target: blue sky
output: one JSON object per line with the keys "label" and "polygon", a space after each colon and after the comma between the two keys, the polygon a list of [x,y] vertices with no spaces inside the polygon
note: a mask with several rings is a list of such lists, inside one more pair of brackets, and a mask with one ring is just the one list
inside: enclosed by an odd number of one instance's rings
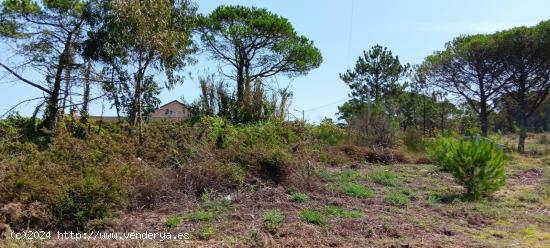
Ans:
{"label": "blue sky", "polygon": [[[339,79],[339,74],[354,66],[357,57],[374,45],[378,44],[386,46],[404,62],[415,64],[434,51],[442,49],[446,42],[459,35],[465,34],[490,33],[515,26],[534,25],[543,20],[550,19],[550,0],[450,0],[446,1],[436,0],[396,0],[378,1],[356,0],[303,0],[299,1],[277,0],[240,0],[230,1],[204,0],[198,2],[200,13],[208,13],[220,5],[242,5],[262,7],[289,19],[298,33],[312,39],[323,55],[324,61],[320,68],[311,71],[308,75],[292,79],[280,76],[275,80],[282,86],[290,84],[294,94],[291,110],[306,110],[305,115],[309,121],[317,122],[326,116],[333,117],[337,110],[337,106],[346,100],[350,89]],[[0,114],[22,100],[40,96],[40,92],[24,84],[6,80],[4,71],[0,71]],[[171,91],[164,90],[160,97],[163,103],[182,98],[190,102],[199,96],[198,83],[194,80],[189,79]],[[195,76],[207,71],[216,72],[215,61],[209,61],[207,56],[197,55],[199,63],[186,69],[185,73],[191,72]],[[17,108],[21,114],[28,115],[32,112],[36,103],[29,103]],[[101,102],[97,102],[91,109],[93,115],[99,115],[102,111]],[[109,103],[105,102],[105,115],[115,114],[113,110],[108,110]],[[6,59],[1,50],[4,45],[0,45],[0,60]],[[292,113],[301,117],[301,113]],[[28,75],[31,79],[36,75]]]}

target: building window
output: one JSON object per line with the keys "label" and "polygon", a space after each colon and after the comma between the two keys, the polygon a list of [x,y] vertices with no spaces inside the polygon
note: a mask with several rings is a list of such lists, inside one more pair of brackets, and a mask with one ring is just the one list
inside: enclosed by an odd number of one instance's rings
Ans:
{"label": "building window", "polygon": [[168,116],[172,116],[174,113],[175,112],[169,109],[166,109],[165,111],[165,115]]}

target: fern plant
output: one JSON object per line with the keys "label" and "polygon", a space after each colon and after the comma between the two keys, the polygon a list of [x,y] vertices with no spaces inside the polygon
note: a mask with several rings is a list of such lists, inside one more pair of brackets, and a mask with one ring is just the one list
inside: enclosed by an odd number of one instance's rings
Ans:
{"label": "fern plant", "polygon": [[508,160],[504,152],[492,141],[485,139],[458,140],[446,138],[441,138],[435,142],[430,149],[430,153],[433,159],[446,171],[450,172],[458,183],[464,186],[466,190],[466,196],[474,199],[478,199],[483,196],[487,196],[496,191],[505,184],[506,178],[505,169]]}

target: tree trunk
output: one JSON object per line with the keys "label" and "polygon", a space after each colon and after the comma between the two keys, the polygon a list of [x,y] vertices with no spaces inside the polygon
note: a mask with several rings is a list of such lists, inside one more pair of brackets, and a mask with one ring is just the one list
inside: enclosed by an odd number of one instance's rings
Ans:
{"label": "tree trunk", "polygon": [[521,115],[519,121],[520,134],[518,142],[518,152],[523,153],[525,152],[525,141],[527,136],[526,125],[526,120],[527,118],[523,115]]}
{"label": "tree trunk", "polygon": [[481,136],[483,137],[487,137],[488,133],[488,117],[487,104],[482,101],[481,103],[479,116],[481,132]]}
{"label": "tree trunk", "polygon": [[51,94],[47,102],[46,116],[43,124],[47,129],[52,130],[56,129],[57,123],[58,111],[59,95],[61,88],[61,77],[63,70],[64,66],[63,61],[63,55],[59,57],[59,62],[56,69],[56,73],[53,86],[51,92]]}
{"label": "tree trunk", "polygon": [[71,68],[70,66],[66,66],[65,73],[65,78],[66,76],[65,83],[65,87],[63,95],[63,100],[61,110],[61,114],[64,115],[66,107],[67,100],[70,94],[71,82]]}
{"label": "tree trunk", "polygon": [[141,100],[142,84],[142,79],[141,72],[138,72],[136,76],[136,82],[133,101],[133,125],[138,127],[139,144],[141,145],[143,142],[142,124],[142,104]]}
{"label": "tree trunk", "polygon": [[89,114],[89,110],[90,90],[90,83],[91,65],[91,61],[87,61],[87,66],[84,77],[84,86],[83,99],[83,103],[81,111],[81,120],[83,123],[87,123]]}
{"label": "tree trunk", "polygon": [[64,45],[64,49],[58,59],[58,63],[56,67],[56,72],[53,85],[50,96],[48,100],[45,119],[43,123],[43,126],[50,130],[54,130],[57,125],[58,112],[59,104],[59,95],[61,88],[62,78],[62,74],[69,60],[69,50],[71,45],[73,33],[69,32]]}

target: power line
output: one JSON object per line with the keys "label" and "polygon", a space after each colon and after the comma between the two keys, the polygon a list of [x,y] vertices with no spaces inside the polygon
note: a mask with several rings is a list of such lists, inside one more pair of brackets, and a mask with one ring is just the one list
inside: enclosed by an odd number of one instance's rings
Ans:
{"label": "power line", "polygon": [[340,100],[329,103],[316,107],[304,110],[303,111],[307,112],[320,109],[331,106],[335,104],[343,102],[349,100],[349,99],[347,96],[346,98],[340,99]]}

